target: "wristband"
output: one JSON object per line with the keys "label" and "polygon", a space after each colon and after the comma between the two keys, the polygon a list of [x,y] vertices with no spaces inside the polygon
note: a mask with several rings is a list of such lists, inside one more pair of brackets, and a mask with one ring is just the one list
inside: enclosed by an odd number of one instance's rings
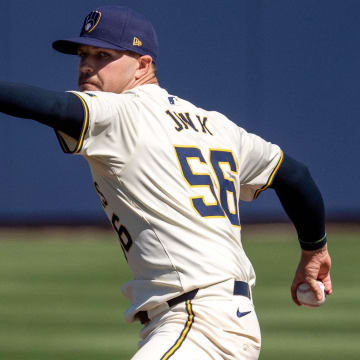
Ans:
{"label": "wristband", "polygon": [[320,249],[321,248],[327,243],[327,235],[325,234],[322,238],[316,241],[306,241],[299,239],[299,242],[302,249],[305,250],[311,251]]}

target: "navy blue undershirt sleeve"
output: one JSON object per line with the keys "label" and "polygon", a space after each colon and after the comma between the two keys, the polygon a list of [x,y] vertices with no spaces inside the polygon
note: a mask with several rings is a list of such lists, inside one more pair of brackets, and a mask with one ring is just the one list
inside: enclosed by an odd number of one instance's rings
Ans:
{"label": "navy blue undershirt sleeve", "polygon": [[325,214],[324,203],[321,194],[308,169],[305,165],[297,161],[284,153],[284,159],[270,187],[274,189],[285,211],[295,226],[302,249],[307,250],[316,250],[324,246],[327,241],[325,231]]}
{"label": "navy blue undershirt sleeve", "polygon": [[37,87],[0,81],[0,111],[6,114],[22,118],[32,119],[58,130],[62,131],[73,138],[78,139],[81,133],[84,116],[84,109],[80,99],[76,95],[66,92],[60,92],[42,89]]}

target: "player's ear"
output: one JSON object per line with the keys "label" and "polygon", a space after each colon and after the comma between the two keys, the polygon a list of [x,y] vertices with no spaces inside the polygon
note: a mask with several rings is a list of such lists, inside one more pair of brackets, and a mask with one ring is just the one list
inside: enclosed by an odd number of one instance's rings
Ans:
{"label": "player's ear", "polygon": [[149,55],[143,55],[138,58],[138,68],[136,71],[135,75],[136,79],[140,79],[141,78],[149,72],[152,68],[151,66],[152,62],[152,57]]}

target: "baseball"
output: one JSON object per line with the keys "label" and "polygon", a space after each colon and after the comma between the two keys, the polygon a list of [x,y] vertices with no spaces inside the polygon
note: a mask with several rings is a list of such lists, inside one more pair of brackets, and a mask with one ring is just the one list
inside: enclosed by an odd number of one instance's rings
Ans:
{"label": "baseball", "polygon": [[323,295],[321,300],[317,300],[316,296],[315,295],[311,290],[308,284],[304,283],[300,284],[298,288],[296,293],[298,301],[302,304],[309,307],[315,307],[319,306],[325,302],[326,297],[324,284],[320,281],[316,281],[320,287],[322,291]]}

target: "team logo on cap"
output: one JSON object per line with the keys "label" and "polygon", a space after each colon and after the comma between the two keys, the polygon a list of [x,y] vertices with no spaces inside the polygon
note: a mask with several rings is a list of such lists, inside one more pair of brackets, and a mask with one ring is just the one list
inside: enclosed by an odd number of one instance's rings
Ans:
{"label": "team logo on cap", "polygon": [[134,37],[133,40],[133,46],[136,46],[141,47],[142,45],[142,44],[141,40],[136,37]]}
{"label": "team logo on cap", "polygon": [[95,29],[99,22],[101,17],[101,12],[99,11],[93,11],[85,18],[84,23],[83,30],[88,33],[89,33]]}

